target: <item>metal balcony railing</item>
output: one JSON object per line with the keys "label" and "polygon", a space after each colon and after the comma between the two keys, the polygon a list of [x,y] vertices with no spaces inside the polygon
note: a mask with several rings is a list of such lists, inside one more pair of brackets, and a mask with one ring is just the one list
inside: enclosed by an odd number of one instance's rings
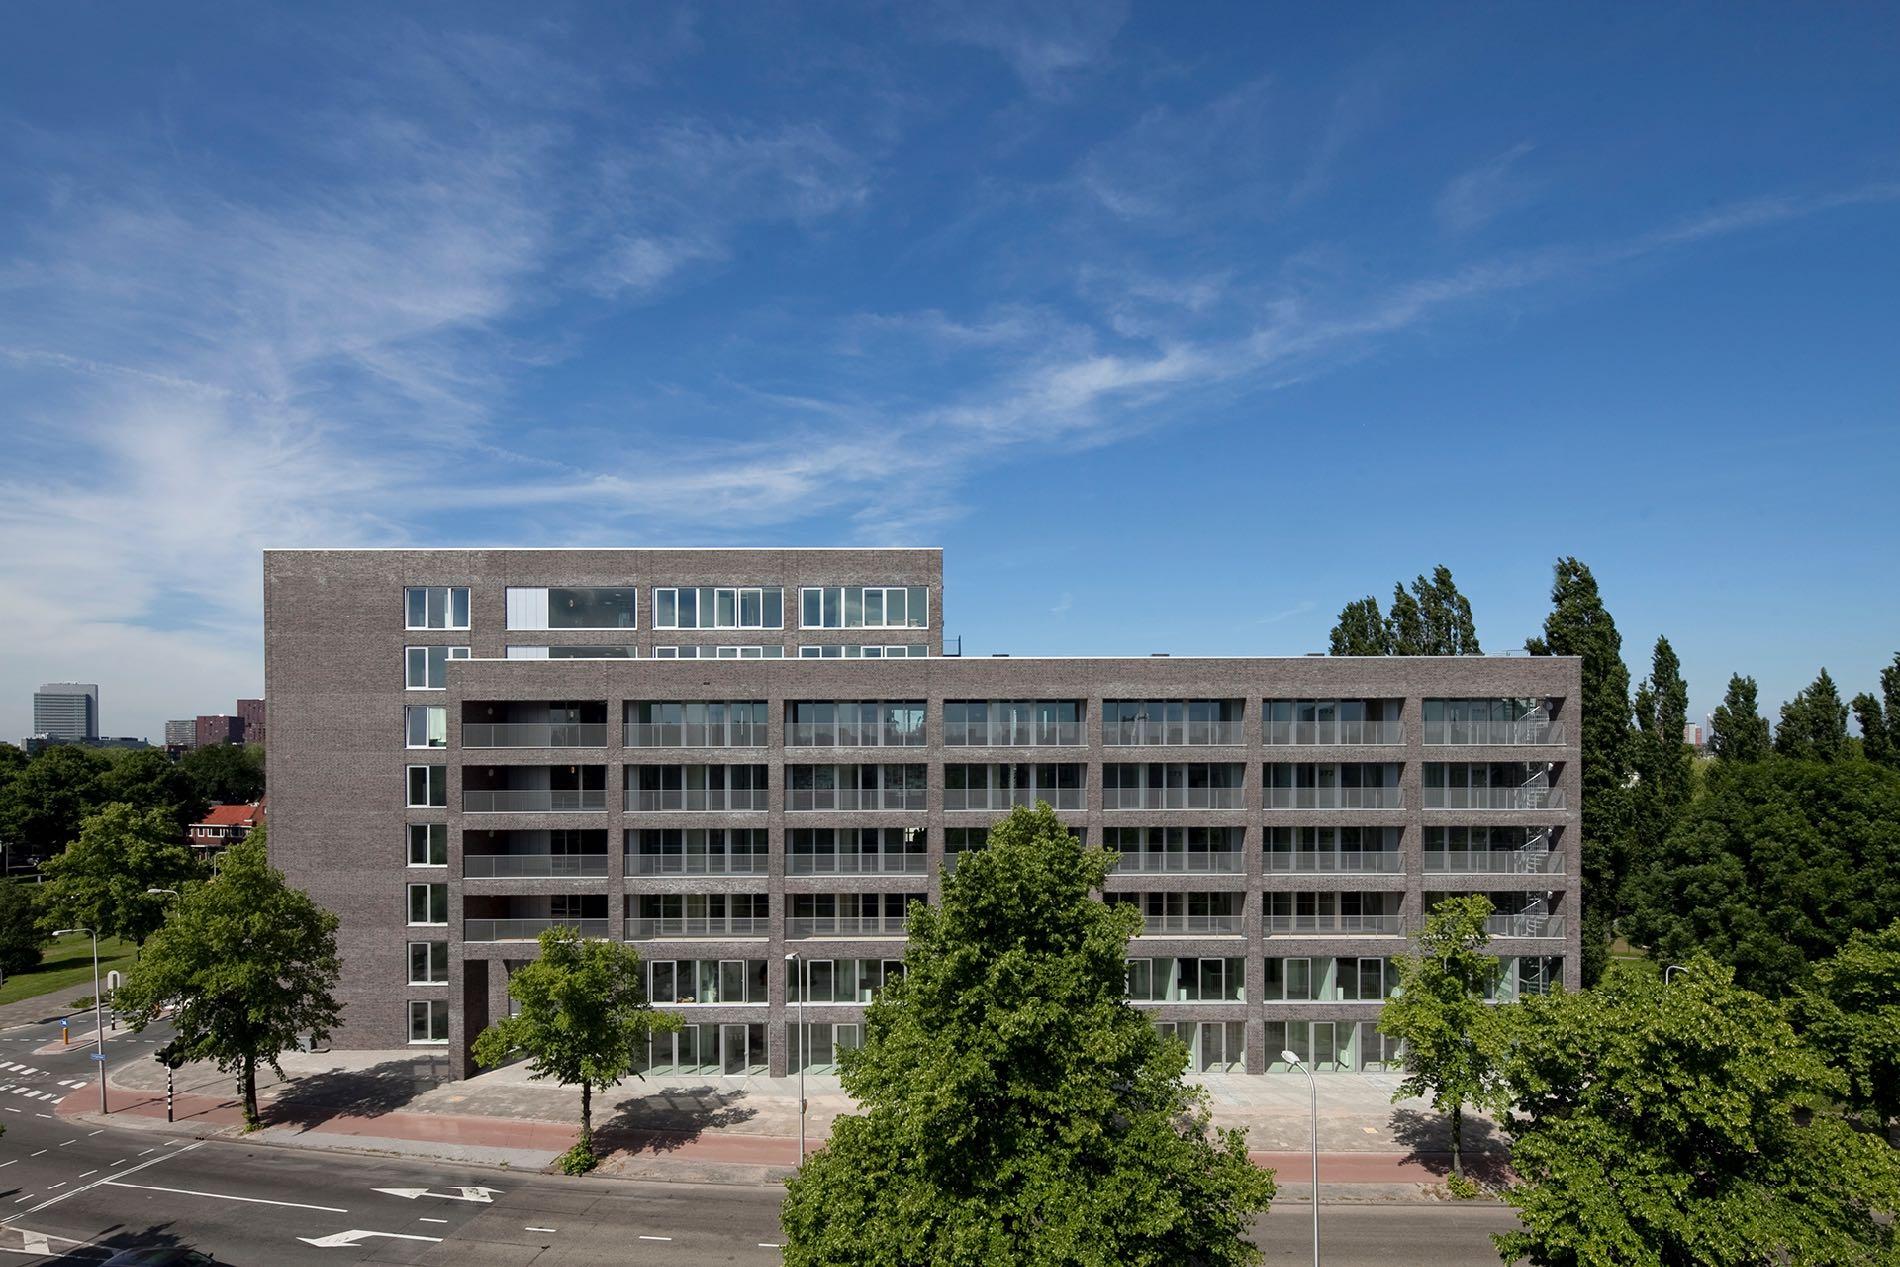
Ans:
{"label": "metal balcony railing", "polygon": [[1543,914],[1521,913],[1517,914],[1495,914],[1486,918],[1486,930],[1491,936],[1525,938],[1561,938],[1565,933],[1563,917]]}
{"label": "metal balcony railing", "polygon": [[1103,742],[1105,746],[1221,746],[1240,745],[1246,742],[1244,723],[1237,721],[1105,721],[1103,728]]}
{"label": "metal balcony railing", "polygon": [[1397,787],[1350,788],[1297,788],[1274,787],[1266,789],[1266,809],[1398,809],[1403,807],[1403,791]]}
{"label": "metal balcony railing", "polygon": [[1397,874],[1403,870],[1402,852],[1394,849],[1371,851],[1333,851],[1305,850],[1268,852],[1266,856],[1266,871],[1275,874],[1302,873],[1324,873]]}
{"label": "metal balcony railing", "polygon": [[1306,934],[1325,935],[1400,935],[1403,931],[1403,917],[1398,914],[1335,914],[1267,914],[1265,931],[1270,935]]}
{"label": "metal balcony railing", "polygon": [[762,747],[767,745],[767,726],[765,722],[732,721],[718,724],[694,723],[623,723],[623,746],[631,748],[675,748]]}
{"label": "metal balcony railing", "polygon": [[1082,722],[1035,722],[1017,725],[993,721],[969,722],[945,722],[944,744],[953,747],[1033,747],[1042,746],[1065,747],[1083,746],[1088,741]]}
{"label": "metal balcony railing", "polygon": [[1104,810],[1179,810],[1183,809],[1206,810],[1240,809],[1245,807],[1245,794],[1242,788],[1200,787],[1118,787],[1103,789]]}
{"label": "metal balcony railing", "polygon": [[1499,874],[1560,874],[1564,871],[1562,851],[1542,849],[1517,850],[1427,850],[1423,855],[1423,870],[1432,873]]}
{"label": "metal balcony railing", "polygon": [[794,722],[786,725],[786,747],[921,747],[926,743],[923,726],[901,726],[893,723],[809,722]]}
{"label": "metal balcony railing", "polygon": [[1427,744],[1505,746],[1562,744],[1565,738],[1564,722],[1545,719],[1521,719],[1514,721],[1428,721],[1424,722],[1423,741]]}
{"label": "metal balcony railing", "polygon": [[1238,850],[1185,852],[1121,852],[1116,868],[1119,874],[1238,874],[1245,870],[1244,854]]}
{"label": "metal balcony railing", "polygon": [[920,811],[925,808],[926,791],[921,788],[909,789],[791,788],[786,793],[786,810],[791,811],[834,810],[903,810]]}
{"label": "metal balcony railing", "polygon": [[1243,931],[1243,916],[1237,913],[1199,915],[1191,914],[1144,914],[1142,935],[1237,935]]}
{"label": "metal balcony railing", "polygon": [[921,875],[927,872],[928,858],[923,852],[887,854],[832,853],[794,853],[788,856],[788,875]]}
{"label": "metal balcony railing", "polygon": [[1508,810],[1538,810],[1550,808],[1563,808],[1566,804],[1563,789],[1539,787],[1459,788],[1427,786],[1422,791],[1424,809]]}
{"label": "metal balcony railing", "polygon": [[1265,742],[1270,745],[1326,746],[1385,746],[1398,745],[1404,743],[1404,724],[1400,721],[1335,720],[1331,721],[1267,721],[1265,728]]}
{"label": "metal balcony railing", "polygon": [[464,940],[468,942],[484,942],[534,940],[545,929],[555,926],[573,927],[584,937],[603,938],[608,935],[608,921],[603,918],[542,918],[469,919],[464,920]]}
{"label": "metal balcony railing", "polygon": [[631,940],[675,938],[714,939],[732,937],[763,937],[769,935],[771,921],[768,916],[731,915],[727,916],[688,916],[632,917],[627,920],[626,937]]}
{"label": "metal balcony railing", "polygon": [[629,874],[656,876],[679,875],[762,875],[768,872],[768,856],[763,852],[750,854],[662,854],[628,853],[626,857],[626,869]]}
{"label": "metal balcony railing", "polygon": [[907,921],[906,916],[794,916],[787,919],[786,938],[793,939],[836,936],[841,937],[901,937],[906,935]]}
{"label": "metal balcony railing", "polygon": [[464,723],[462,729],[462,744],[464,748],[597,748],[606,745],[607,726],[603,723]]}
{"label": "metal balcony railing", "polygon": [[601,811],[606,808],[606,792],[602,789],[574,790],[527,789],[521,790],[500,789],[496,790],[465,790],[463,794],[463,813],[556,813]]}
{"label": "metal balcony railing", "polygon": [[1084,808],[1085,792],[1082,788],[1046,789],[977,788],[973,789],[945,789],[944,796],[944,810],[1006,810],[1015,806],[1033,806],[1039,802],[1046,802],[1056,810],[1079,810]]}
{"label": "metal balcony railing", "polygon": [[464,875],[468,878],[593,878],[607,876],[608,860],[606,853],[566,855],[544,854],[464,854]]}
{"label": "metal balcony railing", "polygon": [[768,808],[769,793],[767,789],[666,789],[662,790],[640,790],[629,793],[630,808],[637,812],[746,812],[763,811]]}

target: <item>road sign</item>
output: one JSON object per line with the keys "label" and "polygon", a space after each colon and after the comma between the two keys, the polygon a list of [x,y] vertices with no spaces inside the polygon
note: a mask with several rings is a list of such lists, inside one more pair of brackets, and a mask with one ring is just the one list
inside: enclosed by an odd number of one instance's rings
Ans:
{"label": "road sign", "polygon": [[107,1059],[103,1053],[95,1052],[89,1054],[92,1061],[99,1062],[103,1062]]}
{"label": "road sign", "polygon": [[106,974],[105,987],[108,991],[115,991],[120,988],[123,982],[123,975],[119,970],[113,969]]}

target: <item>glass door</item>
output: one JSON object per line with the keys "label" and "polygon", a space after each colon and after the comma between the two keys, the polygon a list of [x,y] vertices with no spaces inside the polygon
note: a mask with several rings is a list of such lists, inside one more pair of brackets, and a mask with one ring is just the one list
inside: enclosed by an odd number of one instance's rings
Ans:
{"label": "glass door", "polygon": [[744,1024],[723,1024],[718,1027],[719,1037],[720,1073],[725,1076],[744,1076],[748,1070],[748,1026]]}

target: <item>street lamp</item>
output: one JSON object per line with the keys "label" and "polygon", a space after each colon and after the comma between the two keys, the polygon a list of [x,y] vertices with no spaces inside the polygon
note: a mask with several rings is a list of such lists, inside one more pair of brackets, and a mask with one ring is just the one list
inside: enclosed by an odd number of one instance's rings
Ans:
{"label": "street lamp", "polygon": [[87,932],[92,938],[95,1017],[95,1060],[98,1065],[100,1096],[100,1111],[102,1115],[109,1112],[106,1087],[106,1067],[103,1040],[104,1027],[98,961],[98,939],[96,929],[76,927],[54,931],[54,937],[73,932]]}
{"label": "street lamp", "polygon": [[1670,965],[1665,968],[1664,979],[1666,986],[1671,982],[1671,974],[1678,972],[1686,971],[1685,965]]}
{"label": "street lamp", "polygon": [[804,962],[801,955],[795,952],[786,955],[786,962],[796,964],[799,986],[798,1011],[799,1051],[799,1097],[800,1103],[799,1126],[799,1146],[801,1167],[806,1157],[806,1124],[807,1104],[805,1078],[808,1061],[809,1037],[805,1019],[805,1002],[808,991],[808,981],[804,972]]}
{"label": "street lamp", "polygon": [[167,888],[149,888],[145,891],[147,895],[169,895],[175,897],[180,897],[178,891]]}
{"label": "street lamp", "polygon": [[1319,1178],[1318,1124],[1317,1107],[1317,1087],[1312,1071],[1296,1054],[1289,1050],[1282,1050],[1281,1057],[1290,1067],[1300,1069],[1308,1078],[1311,1097],[1312,1147],[1312,1217],[1313,1259],[1314,1267],[1319,1267],[1320,1261],[1319,1200],[1318,1194]]}

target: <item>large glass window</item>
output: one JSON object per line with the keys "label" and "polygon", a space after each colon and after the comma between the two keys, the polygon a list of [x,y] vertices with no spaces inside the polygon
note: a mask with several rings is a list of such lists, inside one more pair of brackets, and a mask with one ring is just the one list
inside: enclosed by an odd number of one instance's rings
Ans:
{"label": "large glass window", "polygon": [[468,646],[410,646],[405,649],[405,690],[442,690],[446,684],[446,662],[451,659],[469,659],[472,651]]}
{"label": "large glass window", "polygon": [[779,629],[784,625],[783,587],[712,587],[658,587],[653,591],[654,627],[662,629]]}
{"label": "large glass window", "polygon": [[415,926],[434,925],[445,925],[448,921],[448,886],[444,883],[408,884],[408,923]]}
{"label": "large glass window", "polygon": [[416,985],[443,984],[448,981],[449,949],[447,942],[430,942],[412,942],[408,944],[410,969],[409,984]]}
{"label": "large glass window", "polygon": [[802,644],[798,649],[798,658],[871,659],[928,658],[930,648],[925,644],[884,645],[845,644]]}
{"label": "large glass window", "polygon": [[437,808],[446,807],[446,768],[438,765],[410,765],[407,769],[408,796],[407,805],[412,808]]}
{"label": "large glass window", "polygon": [[767,961],[763,959],[729,960],[653,960],[648,963],[649,1000],[656,1005],[721,1004],[762,1004],[768,1001],[766,970]]}
{"label": "large glass window", "polygon": [[804,628],[928,628],[928,591],[926,587],[811,587],[801,590],[801,617]]}
{"label": "large glass window", "polygon": [[406,629],[468,629],[470,625],[469,587],[408,587],[405,592]]}
{"label": "large glass window", "polygon": [[412,867],[445,866],[447,862],[447,824],[408,824],[408,865]]}
{"label": "large glass window", "polygon": [[443,707],[419,706],[405,706],[406,746],[410,748],[441,748],[446,746],[447,724],[447,709]]}
{"label": "large glass window", "polygon": [[413,1000],[409,1003],[410,1024],[409,1042],[419,1044],[446,1043],[449,1039],[449,1008],[447,999]]}
{"label": "large glass window", "polygon": [[637,590],[631,587],[510,587],[507,591],[507,627],[512,630],[580,629],[631,629],[636,627]]}

